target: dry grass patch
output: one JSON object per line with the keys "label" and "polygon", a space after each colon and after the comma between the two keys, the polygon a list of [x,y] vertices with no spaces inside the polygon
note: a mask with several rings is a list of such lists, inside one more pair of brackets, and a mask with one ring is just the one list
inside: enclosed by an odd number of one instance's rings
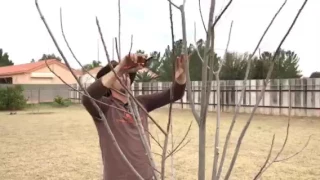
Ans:
{"label": "dry grass patch", "polygon": [[[54,112],[50,114],[30,114],[30,112],[20,112],[16,115],[8,115],[8,113],[0,113],[0,179],[25,179],[29,180],[46,179],[101,179],[102,165],[97,133],[95,127],[86,111],[80,105],[75,107],[50,109],[40,109],[39,112]],[[263,179],[320,179],[320,120],[313,118],[293,118],[291,124],[290,135],[287,146],[281,158],[291,155],[303,147],[310,134],[314,134],[307,148],[299,155],[285,162],[275,164],[264,174]],[[273,157],[280,148],[285,136],[287,117],[266,116],[256,115],[245,137],[234,171],[231,179],[252,179],[266,158],[271,142],[273,133],[276,133],[276,137]],[[191,139],[190,143],[175,155],[174,163],[175,163],[177,179],[191,180],[197,178],[198,127],[194,121],[187,139]],[[176,144],[179,142],[193,118],[191,112],[184,110],[174,110],[173,124]],[[209,113],[207,136],[207,178],[211,178],[211,170],[213,158],[213,142],[215,123],[214,124],[215,114]],[[235,127],[225,165],[229,165],[231,154],[234,150],[235,144],[248,115],[241,115]],[[221,146],[223,146],[225,136],[231,122],[232,114],[222,114],[221,135]],[[164,128],[168,117],[168,109],[160,109],[151,114]],[[164,139],[160,132],[156,133],[156,127],[151,124],[151,130],[156,138]],[[160,149],[153,141],[152,147],[154,153],[161,153]],[[170,171],[170,159],[167,159],[167,171]],[[155,159],[159,162],[160,156],[154,155]]]}

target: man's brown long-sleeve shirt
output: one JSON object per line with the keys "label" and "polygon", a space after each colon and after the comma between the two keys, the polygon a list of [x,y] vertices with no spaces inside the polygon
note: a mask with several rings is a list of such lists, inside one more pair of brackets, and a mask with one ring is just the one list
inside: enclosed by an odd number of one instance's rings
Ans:
{"label": "man's brown long-sleeve shirt", "polygon": [[[104,96],[108,89],[102,84],[101,80],[97,80],[86,89],[91,97],[109,105],[125,110],[126,112],[121,111],[117,109],[98,102],[98,105],[104,114],[111,129],[121,149],[129,161],[144,179],[148,180],[152,178],[153,174],[153,170],[150,164],[143,145],[141,141],[140,135],[136,125],[131,115],[127,113],[128,109],[124,103],[117,99],[111,96],[108,97]],[[94,120],[98,132],[104,168],[103,179],[106,180],[133,180],[138,179],[120,155],[113,142],[96,109],[88,97],[84,96],[82,98],[82,103]],[[148,112],[161,107],[170,103],[170,88],[159,93],[137,96],[136,98]],[[182,98],[185,90],[185,84],[181,85],[175,82],[173,85],[173,89],[174,101]],[[147,114],[138,107],[143,127],[145,130],[145,134],[148,134],[148,127]],[[149,136],[147,136],[149,143],[150,144]]]}

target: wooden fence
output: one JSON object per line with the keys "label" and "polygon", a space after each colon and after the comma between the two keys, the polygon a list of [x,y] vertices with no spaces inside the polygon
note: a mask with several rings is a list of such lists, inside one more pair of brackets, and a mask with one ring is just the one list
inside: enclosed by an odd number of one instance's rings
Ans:
{"label": "wooden fence", "polygon": [[[291,105],[292,109],[291,114],[294,116],[311,116],[320,117],[320,78],[315,78],[311,79],[290,79],[272,80],[268,83],[265,94],[258,107],[256,113],[260,114],[277,115],[288,115],[289,105]],[[242,80],[236,81],[220,81],[221,89],[221,95],[220,99],[221,107],[221,111],[226,112],[233,112],[237,103],[240,98],[243,81]],[[257,101],[262,88],[263,88],[263,80],[248,80],[244,97],[241,103],[240,113],[250,113],[255,105]],[[153,82],[151,83],[137,83],[133,84],[132,89],[135,95],[155,93],[169,88],[171,83],[157,82]],[[200,109],[201,91],[201,82],[196,81],[192,83],[192,94],[197,111]],[[216,107],[218,101],[217,97],[216,82],[212,82],[208,111],[216,111]],[[187,94],[187,90],[185,90],[185,94],[181,101],[174,102],[174,108],[190,109],[189,100]]]}
{"label": "wooden fence", "polygon": [[[320,78],[311,78],[309,79],[292,79],[270,80],[266,89],[264,98],[261,101],[256,113],[260,114],[279,115],[288,115],[289,104],[292,108],[292,116],[309,116],[320,117]],[[47,84],[49,85],[23,85],[24,89],[25,89],[24,94],[28,101],[30,103],[53,102],[54,98],[58,96],[71,99],[75,102],[80,102],[81,97],[80,93],[63,84],[59,85]],[[234,108],[240,97],[243,80],[230,81],[221,81],[221,96],[220,100],[221,106],[221,111],[226,112],[233,112]],[[250,113],[256,103],[261,90],[263,86],[263,80],[248,80],[244,97],[241,103],[240,113]],[[160,92],[169,88],[171,84],[170,82],[151,82],[149,83],[134,83],[132,86],[132,90],[135,96]],[[192,81],[192,95],[197,111],[200,107],[201,93],[201,82],[197,81]],[[216,83],[214,80],[211,87],[211,94],[209,100],[208,111],[216,111],[217,101]],[[187,95],[187,89],[182,99],[175,102],[173,107],[176,108],[190,109],[189,102]],[[78,85],[72,85],[74,88],[79,89]],[[8,85],[0,85],[0,88]],[[91,84],[85,84],[86,87]]]}

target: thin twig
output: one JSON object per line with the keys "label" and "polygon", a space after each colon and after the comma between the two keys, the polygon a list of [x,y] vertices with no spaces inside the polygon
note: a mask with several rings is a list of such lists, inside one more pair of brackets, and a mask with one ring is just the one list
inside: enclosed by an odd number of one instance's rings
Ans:
{"label": "thin twig", "polygon": [[[190,104],[191,109],[197,123],[200,124],[200,117],[197,111],[196,112],[194,101],[192,95],[193,94],[191,88],[191,82],[189,68],[189,60],[187,60],[186,64],[185,62],[185,67],[187,80],[186,84],[187,88],[187,94]],[[183,54],[185,59],[189,58],[188,57],[187,41],[186,28],[186,20],[185,15],[184,6],[182,6],[179,9],[181,13],[182,22],[182,26],[183,44]],[[171,2],[170,0],[167,1]]]}
{"label": "thin twig", "polygon": [[[114,60],[114,52],[115,44],[113,40],[112,41],[112,60]],[[120,62],[120,59],[118,59],[118,62]]]}
{"label": "thin twig", "polygon": [[199,0],[198,3],[199,7],[199,11],[201,19],[203,26],[204,29],[206,33],[208,32],[206,28],[202,13],[201,6],[201,0]]}
{"label": "thin twig", "polygon": [[269,152],[264,164],[263,165],[260,169],[260,170],[256,176],[255,175],[254,180],[258,179],[262,173],[263,170],[266,166],[270,159],[272,152],[273,147],[274,145],[275,135],[274,133],[273,137]]}
{"label": "thin twig", "polygon": [[306,143],[301,149],[301,150],[288,157],[274,161],[275,162],[282,162],[288,160],[297,155],[301,153],[308,145],[311,139],[312,135],[310,135],[307,142]]}
{"label": "thin twig", "polygon": [[170,156],[170,155],[176,151],[177,151],[177,150],[185,140],[189,133],[191,129],[192,123],[192,121],[191,121],[186,133],[185,134],[181,141],[179,143],[171,152],[171,153],[166,156],[166,158]]}
{"label": "thin twig", "polygon": [[218,172],[218,178],[221,175],[228,147],[228,143],[229,143],[232,132],[240,109],[242,100],[244,96],[247,81],[251,67],[251,62],[254,55],[258,49],[261,43],[268,31],[272,25],[274,21],[283,8],[287,1],[287,0],[284,1],[284,2],[275,14],[272,19],[263,33],[251,55],[248,60],[246,70],[245,77],[243,81],[242,88],[241,92],[240,97],[236,105],[235,110],[231,124],[227,134],[223,149],[223,153],[222,154]]}
{"label": "thin twig", "polygon": [[[176,64],[175,59],[176,61],[175,45],[174,47],[175,42],[173,24],[173,17],[172,8],[171,4],[169,4],[170,18],[171,29],[172,43],[172,63],[173,67],[172,78],[172,83],[174,83],[175,79]],[[169,119],[171,119],[167,121],[170,121],[171,146],[171,150],[172,152],[174,148],[173,141],[173,129],[172,114],[172,110],[173,92],[173,88],[171,88],[170,91],[170,96]],[[174,157],[172,153],[171,160],[171,179],[173,180],[175,179],[174,166]],[[169,134],[169,132],[166,133]],[[163,157],[165,157],[164,155]]]}
{"label": "thin twig", "polygon": [[[219,167],[218,166],[219,154],[220,154],[219,150],[220,138],[220,114],[221,110],[220,109],[221,105],[220,100],[220,86],[221,88],[220,81],[220,72],[223,65],[223,62],[220,63],[219,68],[216,72],[214,72],[216,78],[217,96],[218,101],[217,108],[217,112],[216,131],[215,137],[214,152],[213,164],[212,173],[212,180],[219,179],[220,179],[220,176],[218,176],[218,172],[217,171]],[[231,21],[227,44],[224,56],[224,61],[228,60],[227,59],[227,55],[230,42],[232,29],[233,21]]]}
{"label": "thin twig", "polygon": [[[162,150],[163,148],[160,143],[159,141],[159,137],[157,140],[152,134],[152,133],[146,130],[151,137],[157,144]],[[158,135],[158,134],[157,133],[157,135]]]}
{"label": "thin twig", "polygon": [[[200,60],[201,60],[203,64],[204,62],[204,61],[199,51],[196,38],[196,23],[194,23],[194,41],[195,45],[194,48],[196,51]],[[207,68],[210,69],[210,68],[207,64]]]}
{"label": "thin twig", "polygon": [[219,66],[219,68],[217,72],[215,72],[216,74],[220,73],[221,69],[222,69],[223,63],[227,60],[228,50],[231,38],[231,36],[233,25],[233,21],[231,21],[231,23],[229,31],[228,39],[224,55],[224,61],[223,60]]}
{"label": "thin twig", "polygon": [[[238,140],[236,148],[230,164],[230,166],[225,177],[227,179],[229,179],[230,176],[236,160],[240,149],[241,143],[248,128],[250,124],[255,112],[258,107],[263,96],[267,85],[267,83],[264,83],[264,86],[261,92],[257,102],[253,109],[253,110],[245,126],[242,131],[240,136]],[[278,46],[276,51],[273,57],[268,73],[266,78],[266,82],[269,81],[274,65],[274,62],[277,55],[278,55],[282,45],[285,40],[291,31],[301,13],[301,12],[304,8],[308,0],[305,0],[303,4],[296,15],[291,25],[287,31],[285,35]]]}
{"label": "thin twig", "polygon": [[132,50],[133,44],[133,35],[131,35],[131,42],[129,52],[128,54],[130,55]]}
{"label": "thin twig", "polygon": [[180,7],[175,4],[170,0],[167,1],[173,6],[178,9],[180,9]]}
{"label": "thin twig", "polygon": [[[268,168],[273,162],[279,162],[282,160],[278,160],[278,158],[284,149],[286,145],[289,135],[290,123],[291,119],[292,105],[293,104],[289,103],[289,114],[287,128],[286,136],[285,140],[281,149],[278,153],[276,157],[274,159],[270,164],[269,166],[265,168],[263,172],[265,172]],[[306,147],[307,147],[308,144],[310,140],[311,136],[311,134],[306,144],[301,150],[294,154],[296,155],[300,152],[302,152],[302,150]],[[289,96],[291,102],[291,86],[289,86]]]}
{"label": "thin twig", "polygon": [[119,52],[119,48],[118,50],[119,46],[118,48],[118,42],[116,41],[118,41],[116,37],[114,39],[115,44],[116,52],[118,58],[118,62],[122,61],[121,60],[120,53]]}
{"label": "thin twig", "polygon": [[190,138],[187,142],[186,140],[186,143],[179,148],[176,149],[168,154],[166,157],[167,158],[178,152],[186,146],[191,140]]}
{"label": "thin twig", "polygon": [[119,27],[118,32],[119,47],[118,51],[119,53],[119,57],[121,57],[121,2],[122,1],[118,0],[118,17],[119,15],[118,20],[118,29]]}
{"label": "thin twig", "polygon": [[213,28],[219,21],[222,16],[229,7],[233,1],[234,0],[230,0],[223,10],[216,18],[211,28]]}
{"label": "thin twig", "polygon": [[[161,164],[161,179],[164,180],[165,176],[165,169],[166,155],[168,143],[169,136],[170,132],[170,127],[172,130],[172,110],[173,92],[173,86],[171,86],[170,91],[170,100],[168,117],[167,128],[166,130],[167,134],[165,137],[164,141],[162,157]],[[175,73],[176,69],[175,64],[176,66],[175,59],[174,33],[173,26],[172,9],[172,5],[170,2],[169,4],[170,21],[171,27],[171,31],[172,49],[171,53],[172,67],[172,84],[174,83],[175,79]]]}
{"label": "thin twig", "polygon": [[[260,174],[257,174],[257,178],[258,178],[273,164],[281,154],[283,151],[287,143],[287,142],[289,135],[290,126],[291,118],[291,109],[292,111],[291,103],[289,103],[289,114],[288,119],[286,132],[286,136],[282,146],[280,150],[275,157],[268,165],[269,166],[264,167],[261,172]],[[291,101],[291,91],[289,88],[290,99]]]}
{"label": "thin twig", "polygon": [[64,32],[62,18],[63,20],[62,15],[62,10],[60,7],[60,19],[61,31],[65,42],[69,50],[74,58],[83,70],[93,78],[96,79],[96,77],[95,77],[85,68],[83,66],[77,58],[71,48],[67,40]]}

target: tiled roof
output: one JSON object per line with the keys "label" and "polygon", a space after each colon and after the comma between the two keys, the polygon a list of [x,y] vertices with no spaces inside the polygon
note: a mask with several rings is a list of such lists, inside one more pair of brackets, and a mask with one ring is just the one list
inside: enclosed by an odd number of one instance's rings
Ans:
{"label": "tiled roof", "polygon": [[[16,74],[32,72],[32,71],[45,67],[46,65],[45,61],[40,61],[36,62],[30,63],[25,64],[15,65],[0,67],[0,76],[8,75],[12,75]],[[50,59],[46,61],[49,65],[52,64],[59,64],[66,67],[66,65],[55,59]],[[76,74],[78,74],[77,72]]]}

